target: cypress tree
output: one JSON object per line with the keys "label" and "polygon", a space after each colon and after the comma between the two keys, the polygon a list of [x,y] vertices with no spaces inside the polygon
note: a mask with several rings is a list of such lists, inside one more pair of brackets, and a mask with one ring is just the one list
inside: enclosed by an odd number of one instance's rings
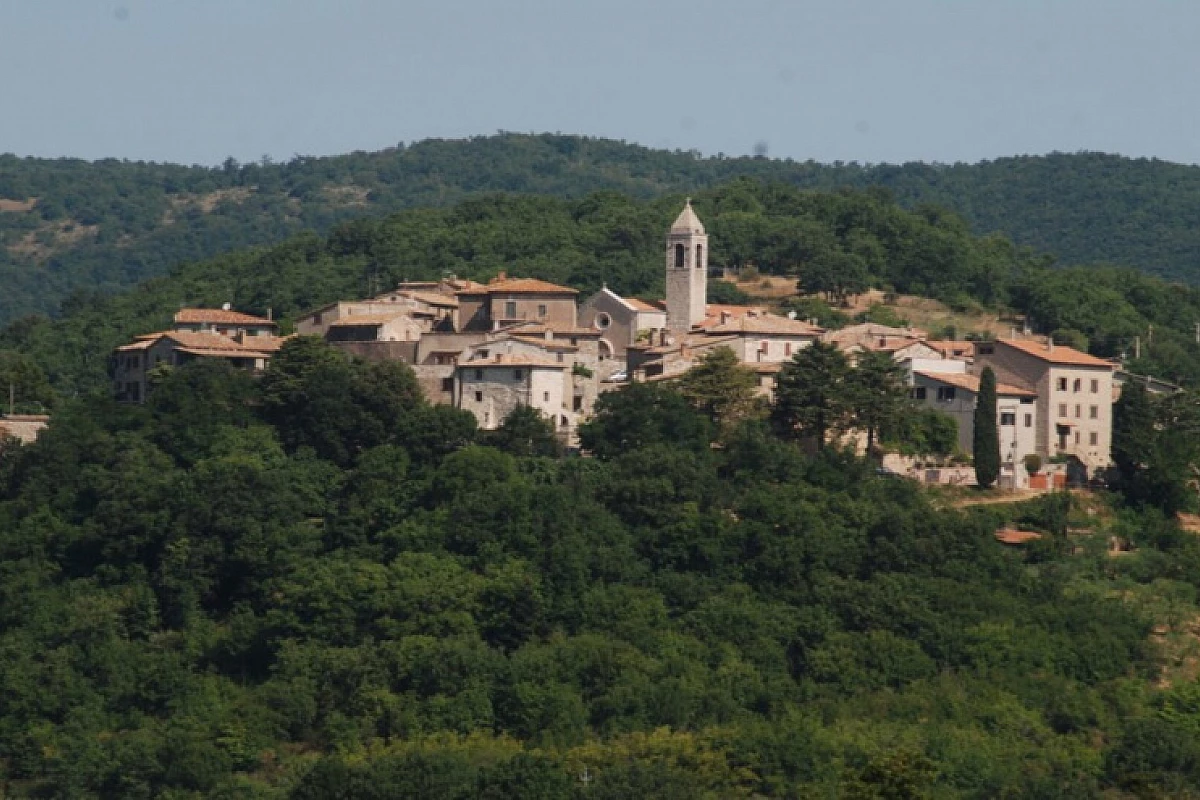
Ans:
{"label": "cypress tree", "polygon": [[986,367],[982,372],[974,415],[973,450],[976,477],[978,485],[982,488],[987,488],[993,485],[999,477],[1000,467],[1000,449],[997,422],[996,376],[990,367]]}

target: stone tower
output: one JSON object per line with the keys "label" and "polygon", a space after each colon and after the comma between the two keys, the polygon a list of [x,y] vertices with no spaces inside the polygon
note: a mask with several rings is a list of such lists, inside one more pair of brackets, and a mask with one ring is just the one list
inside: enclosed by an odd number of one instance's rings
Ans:
{"label": "stone tower", "polygon": [[703,225],[692,209],[689,198],[684,208],[668,231],[666,247],[666,304],[668,329],[679,331],[687,331],[704,319],[706,314],[706,302],[708,239]]}

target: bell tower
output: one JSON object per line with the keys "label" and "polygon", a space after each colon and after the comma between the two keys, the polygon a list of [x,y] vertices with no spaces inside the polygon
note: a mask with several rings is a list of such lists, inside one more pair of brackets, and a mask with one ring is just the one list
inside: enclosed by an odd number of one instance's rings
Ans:
{"label": "bell tower", "polygon": [[687,331],[704,320],[706,313],[706,303],[708,240],[704,227],[692,209],[689,198],[684,208],[670,228],[666,240],[666,303],[668,328],[677,331]]}

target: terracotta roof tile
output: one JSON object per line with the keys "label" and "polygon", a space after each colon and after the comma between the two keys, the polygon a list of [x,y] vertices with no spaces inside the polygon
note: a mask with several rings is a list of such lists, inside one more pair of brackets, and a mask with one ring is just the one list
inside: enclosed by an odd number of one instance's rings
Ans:
{"label": "terracotta roof tile", "polygon": [[[915,370],[914,374],[975,393],[979,393],[980,377],[976,375],[960,373],[943,373],[920,370]],[[1011,397],[1036,397],[1036,392],[1030,389],[1007,384],[997,383],[997,395]]]}
{"label": "terracotta roof tile", "polygon": [[459,364],[459,368],[482,368],[504,366],[523,366],[540,367],[556,369],[565,369],[569,365],[555,361],[519,354],[495,354],[486,359],[470,360]]}
{"label": "terracotta roof tile", "polygon": [[818,337],[824,330],[805,322],[771,314],[757,315],[747,314],[724,322],[704,327],[707,332],[713,334],[734,334],[741,333],[771,335],[796,335]]}
{"label": "terracotta roof tile", "polygon": [[[530,278],[497,278],[481,289],[489,294],[503,294],[507,293],[526,294],[578,294],[577,290],[538,279]],[[460,289],[460,293],[480,293],[473,289],[464,291]]]}
{"label": "terracotta roof tile", "polygon": [[1117,366],[1111,362],[1063,345],[1050,345],[1034,340],[1001,339],[997,342],[1031,356],[1050,363],[1062,365],[1099,367],[1113,369]]}
{"label": "terracotta roof tile", "polygon": [[637,311],[644,312],[654,312],[665,313],[665,305],[660,300],[653,303],[634,298],[622,298],[626,303]]}
{"label": "terracotta roof tile", "polygon": [[175,323],[192,324],[212,323],[217,324],[240,324],[269,326],[274,327],[277,323],[264,318],[229,310],[219,309],[185,308],[175,314],[174,319]]}

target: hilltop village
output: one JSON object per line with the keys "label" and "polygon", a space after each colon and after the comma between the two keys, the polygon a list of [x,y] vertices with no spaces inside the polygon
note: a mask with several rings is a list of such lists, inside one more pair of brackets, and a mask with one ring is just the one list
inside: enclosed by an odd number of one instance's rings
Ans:
{"label": "hilltop village", "polygon": [[[1001,445],[1001,487],[1024,488],[1039,481],[1087,480],[1111,465],[1112,409],[1123,376],[1118,364],[1042,338],[1015,337],[986,341],[937,341],[919,329],[864,323],[833,330],[758,306],[708,303],[709,243],[705,228],[688,201],[666,234],[664,252],[666,299],[657,303],[625,297],[605,287],[581,301],[577,290],[536,279],[501,274],[486,284],[450,276],[436,282],[406,282],[372,298],[340,301],[308,311],[295,321],[295,335],[314,336],[367,361],[398,360],[411,366],[429,400],[470,411],[484,431],[497,428],[518,406],[532,407],[551,421],[563,442],[573,443],[578,425],[589,418],[601,393],[631,382],[673,380],[683,375],[708,353],[726,347],[757,376],[758,393],[769,396],[783,364],[818,340],[833,344],[853,361],[863,352],[886,352],[902,367],[913,401],[948,415],[957,423],[959,450],[969,454],[981,371],[990,366],[998,378],[997,426]],[[117,399],[135,403],[145,401],[154,368],[202,359],[223,359],[240,368],[260,372],[285,341],[274,320],[225,309],[186,308],[175,314],[173,329],[142,335],[114,352],[112,375]],[[921,469],[911,463],[894,462],[897,470],[930,482],[969,482],[966,470]],[[1030,456],[1057,464],[1033,476],[1024,466]]]}

